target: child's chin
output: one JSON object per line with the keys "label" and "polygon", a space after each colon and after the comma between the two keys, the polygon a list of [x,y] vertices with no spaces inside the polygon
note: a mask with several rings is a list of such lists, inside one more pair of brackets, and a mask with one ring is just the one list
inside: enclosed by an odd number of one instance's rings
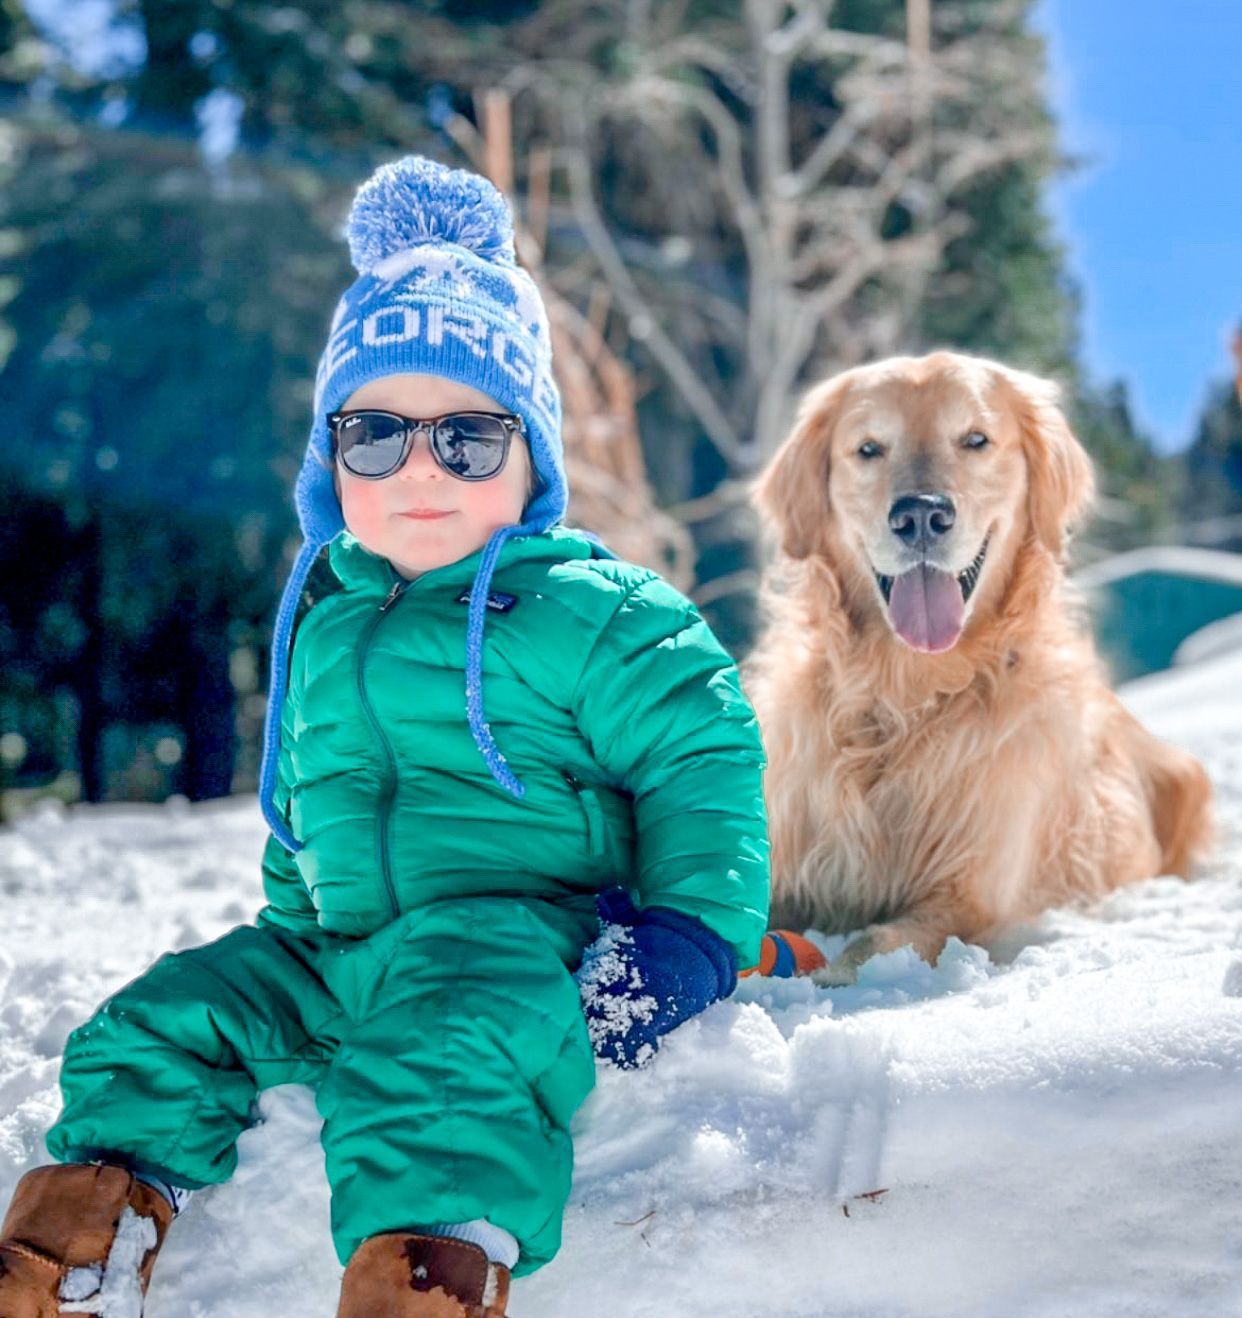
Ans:
{"label": "child's chin", "polygon": [[437,529],[434,523],[422,525],[416,523],[395,543],[390,542],[390,552],[383,554],[400,569],[409,573],[420,573],[446,566],[472,554],[486,543],[486,534],[478,537],[460,535],[461,528],[457,528],[457,534],[450,533],[445,529]]}

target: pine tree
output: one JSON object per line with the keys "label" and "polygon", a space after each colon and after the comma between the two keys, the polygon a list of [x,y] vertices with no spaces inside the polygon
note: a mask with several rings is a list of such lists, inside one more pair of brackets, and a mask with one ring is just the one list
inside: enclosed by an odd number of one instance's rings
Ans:
{"label": "pine tree", "polygon": [[[1220,548],[1242,550],[1242,408],[1234,381],[1221,382],[1211,388],[1191,443],[1185,454],[1185,483],[1179,508],[1186,522],[1201,526],[1202,542]],[[1208,522],[1216,522],[1216,526],[1202,526]]]}
{"label": "pine tree", "polygon": [[[68,576],[9,578],[8,594],[41,596],[26,612],[69,611],[84,641],[73,667],[37,666],[38,644],[24,651],[40,685],[69,695],[85,795],[98,800],[109,791],[102,742],[109,726],[159,721],[182,727],[186,752],[173,780],[192,799],[226,793],[233,783],[235,745],[231,660],[237,650],[262,651],[293,520],[288,495],[307,424],[310,344],[319,340],[348,263],[317,209],[327,191],[307,168],[213,170],[197,150],[192,105],[159,92],[146,73],[141,97],[161,131],[102,127],[81,114],[114,98],[113,84],[73,76],[60,101],[31,105],[12,118],[10,176],[0,203],[0,231],[14,236],[5,270],[7,343],[0,375],[11,432],[23,438],[0,454],[31,532],[43,500],[59,501],[78,552]],[[260,712],[244,707],[238,713],[250,763]],[[14,725],[24,725],[38,713],[32,703]]]}

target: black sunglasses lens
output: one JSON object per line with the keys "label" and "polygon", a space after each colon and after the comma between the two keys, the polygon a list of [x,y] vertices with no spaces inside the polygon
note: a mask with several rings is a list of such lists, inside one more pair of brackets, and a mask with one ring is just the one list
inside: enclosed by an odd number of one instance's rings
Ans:
{"label": "black sunglasses lens", "polygon": [[508,446],[508,431],[500,418],[483,414],[459,414],[442,419],[435,427],[433,438],[437,455],[445,468],[452,474],[462,479],[483,479],[496,475],[504,464]]}
{"label": "black sunglasses lens", "polygon": [[382,476],[395,470],[400,463],[405,441],[405,425],[400,418],[382,413],[359,412],[344,417],[337,427],[338,452],[345,468],[353,474],[364,477]]}

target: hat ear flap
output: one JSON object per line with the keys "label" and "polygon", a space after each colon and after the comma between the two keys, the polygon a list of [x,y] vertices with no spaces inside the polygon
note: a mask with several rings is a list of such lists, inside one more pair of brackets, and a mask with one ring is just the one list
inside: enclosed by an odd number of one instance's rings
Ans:
{"label": "hat ear flap", "polygon": [[791,431],[753,487],[751,499],[760,512],[778,532],[783,553],[798,560],[809,557],[821,546],[825,526],[832,512],[828,498],[831,436],[845,389],[840,376],[813,388],[804,398]]}
{"label": "hat ear flap", "polygon": [[336,470],[326,423],[323,415],[316,415],[311,431],[311,435],[295,485],[295,503],[304,539],[322,546],[332,540],[345,526],[334,479]]}
{"label": "hat ear flap", "polygon": [[1028,469],[1028,522],[1037,541],[1059,560],[1064,557],[1070,532],[1087,513],[1094,499],[1095,487],[1092,461],[1073,433],[1059,405],[1060,389],[1054,382],[1021,372],[1006,371],[1005,376],[1016,397],[1022,446]]}

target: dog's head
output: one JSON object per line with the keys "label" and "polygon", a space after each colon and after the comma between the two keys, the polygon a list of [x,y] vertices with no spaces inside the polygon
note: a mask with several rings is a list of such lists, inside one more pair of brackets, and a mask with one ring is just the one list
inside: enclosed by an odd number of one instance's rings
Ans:
{"label": "dog's head", "polygon": [[1091,464],[1057,405],[1058,389],[1053,383],[984,359],[940,351],[921,358],[894,358],[851,370],[814,387],[805,397],[793,429],[756,485],[756,503],[778,533],[785,553],[794,558],[818,557],[833,571],[849,609],[864,614],[880,611],[895,634],[916,651],[933,654],[954,648],[971,618],[996,608],[1022,555],[1044,554],[1059,563],[1064,557],[1067,530],[1089,506],[1093,488]]}

